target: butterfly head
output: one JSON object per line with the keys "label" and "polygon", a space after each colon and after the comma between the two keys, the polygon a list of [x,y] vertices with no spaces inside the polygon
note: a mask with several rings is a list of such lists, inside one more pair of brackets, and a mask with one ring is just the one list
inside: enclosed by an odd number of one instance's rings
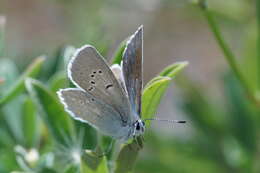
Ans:
{"label": "butterfly head", "polygon": [[140,120],[142,119],[137,119],[139,120],[135,121],[134,125],[133,123],[134,127],[134,136],[138,136],[144,133],[145,129],[145,125],[144,121]]}

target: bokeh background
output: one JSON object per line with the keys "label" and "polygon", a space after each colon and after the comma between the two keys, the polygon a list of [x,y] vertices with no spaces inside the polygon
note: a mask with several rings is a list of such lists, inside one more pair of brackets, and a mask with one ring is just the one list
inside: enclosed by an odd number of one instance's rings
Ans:
{"label": "bokeh background", "polygon": [[[153,122],[151,128],[147,130],[144,149],[140,153],[134,171],[139,173],[178,172],[258,172],[260,159],[259,125],[259,107],[252,103],[245,93],[239,82],[234,75],[212,33],[200,7],[190,0],[134,0],[130,1],[112,0],[20,0],[0,0],[0,14],[5,16],[6,22],[4,33],[4,47],[0,57],[12,59],[18,69],[17,73],[23,72],[35,57],[45,55],[50,62],[57,56],[57,52],[64,46],[69,45],[79,47],[85,44],[91,44],[97,47],[103,56],[110,59],[119,44],[136,30],[140,25],[144,25],[144,81],[147,82],[160,72],[164,67],[177,61],[188,61],[189,65],[184,70],[174,81],[163,98],[156,116],[160,118],[187,120],[187,124],[171,124],[159,122]],[[241,70],[253,92],[257,93],[257,66],[256,59],[257,55],[257,29],[256,6],[254,0],[207,0],[208,7],[221,31],[223,37],[234,54]],[[10,170],[9,166],[2,166],[4,170]],[[13,170],[20,170],[19,165]]]}

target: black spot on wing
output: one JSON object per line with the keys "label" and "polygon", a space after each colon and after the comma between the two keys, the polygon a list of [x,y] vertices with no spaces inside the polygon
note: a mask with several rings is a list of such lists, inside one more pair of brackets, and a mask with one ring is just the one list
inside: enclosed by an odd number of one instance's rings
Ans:
{"label": "black spot on wing", "polygon": [[107,90],[108,89],[111,87],[113,87],[113,85],[112,84],[109,84],[105,86]]}

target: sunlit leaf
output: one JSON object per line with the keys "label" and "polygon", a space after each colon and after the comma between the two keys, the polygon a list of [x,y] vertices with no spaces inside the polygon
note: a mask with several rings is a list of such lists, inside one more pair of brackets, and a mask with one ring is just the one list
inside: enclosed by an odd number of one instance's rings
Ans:
{"label": "sunlit leaf", "polygon": [[[159,76],[158,79],[144,89],[142,97],[142,117],[143,119],[152,118],[155,114],[161,99],[168,85],[171,80],[171,78],[167,77],[163,77]],[[146,127],[148,127],[150,126],[150,122],[148,120],[146,123]]]}
{"label": "sunlit leaf", "polygon": [[160,74],[160,76],[167,76],[173,78],[185,67],[188,65],[188,62],[186,61],[182,62],[178,62],[171,65],[165,68]]}

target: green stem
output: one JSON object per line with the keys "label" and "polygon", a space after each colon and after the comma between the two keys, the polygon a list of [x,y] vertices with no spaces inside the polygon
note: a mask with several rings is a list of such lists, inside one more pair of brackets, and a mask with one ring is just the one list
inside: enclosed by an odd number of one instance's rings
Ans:
{"label": "green stem", "polygon": [[219,28],[214,19],[211,12],[209,11],[205,2],[205,0],[200,0],[199,3],[200,8],[205,16],[211,30],[219,46],[223,52],[224,56],[230,67],[233,72],[237,78],[240,82],[242,86],[246,91],[250,98],[254,98],[254,93],[253,95],[252,90],[248,84],[241,71],[240,71],[235,59],[236,59],[234,55],[223,38]]}
{"label": "green stem", "polygon": [[257,82],[258,90],[260,90],[260,0],[256,0],[256,9],[257,25],[257,47],[256,45],[257,51],[257,61],[256,65],[257,73]]}

